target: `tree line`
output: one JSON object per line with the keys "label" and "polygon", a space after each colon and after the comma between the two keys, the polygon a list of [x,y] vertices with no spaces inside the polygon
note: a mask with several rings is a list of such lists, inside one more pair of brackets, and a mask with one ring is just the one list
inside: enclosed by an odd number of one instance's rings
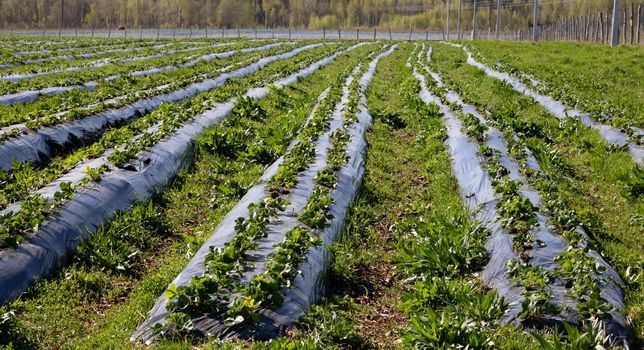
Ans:
{"label": "tree line", "polygon": [[[109,28],[123,26],[130,28],[258,28],[298,28],[311,29],[334,28],[374,28],[398,30],[440,30],[445,28],[446,15],[449,5],[451,30],[455,30],[459,0],[0,0],[0,26],[7,28],[56,28],[60,26],[67,28]],[[559,19],[600,12],[610,13],[613,0],[540,0],[538,24],[546,25]],[[533,0],[501,0],[501,30],[508,31],[530,26],[532,22]],[[497,0],[477,0],[476,23],[479,30],[486,30],[495,26]],[[465,31],[471,29],[474,0],[461,0],[461,30]],[[625,7],[640,0],[623,1]]]}

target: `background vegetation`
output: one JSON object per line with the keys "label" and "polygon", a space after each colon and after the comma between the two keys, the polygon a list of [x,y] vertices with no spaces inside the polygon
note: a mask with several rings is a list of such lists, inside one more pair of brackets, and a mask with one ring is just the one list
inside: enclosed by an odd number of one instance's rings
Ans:
{"label": "background vegetation", "polygon": [[[447,0],[0,0],[0,27],[33,28],[57,28],[61,22],[61,5],[64,1],[63,25],[67,27],[102,28],[123,25],[133,28],[177,27],[184,28],[225,27],[287,27],[313,29],[348,27],[377,27],[385,29],[410,30],[408,28],[441,30],[445,25]],[[612,6],[612,0],[541,0],[539,24],[547,24],[558,19],[603,12],[606,17]],[[510,30],[528,26],[532,20],[533,0],[502,0],[501,30]],[[477,22],[480,29],[494,28],[496,17],[496,0],[477,0]],[[471,28],[472,6],[473,0],[462,0],[461,30],[466,31]],[[455,31],[458,0],[450,0],[451,18],[450,28]],[[623,2],[624,8],[630,8],[633,3],[636,11],[642,0],[627,0]]]}

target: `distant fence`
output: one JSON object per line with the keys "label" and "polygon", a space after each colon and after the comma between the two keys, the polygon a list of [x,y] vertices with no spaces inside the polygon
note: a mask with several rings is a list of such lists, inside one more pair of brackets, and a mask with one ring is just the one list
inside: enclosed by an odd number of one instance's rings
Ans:
{"label": "distant fence", "polygon": [[[493,27],[479,28],[473,34],[471,30],[458,32],[453,30],[448,33],[442,30],[419,30],[399,31],[375,29],[325,29],[321,30],[261,29],[227,29],[207,28],[192,29],[188,28],[166,29],[128,29],[124,30],[110,29],[8,29],[0,30],[0,36],[40,36],[133,38],[218,38],[222,39],[239,38],[274,39],[334,39],[385,40],[434,40],[457,39],[492,39],[526,41],[532,41],[534,28],[521,28],[511,32],[505,31],[497,33]],[[610,18],[602,13],[563,19],[551,24],[539,24],[536,28],[538,41],[576,41],[602,43],[611,43],[611,27]],[[620,44],[642,44],[642,24],[637,16],[637,20],[624,21],[619,29]]]}

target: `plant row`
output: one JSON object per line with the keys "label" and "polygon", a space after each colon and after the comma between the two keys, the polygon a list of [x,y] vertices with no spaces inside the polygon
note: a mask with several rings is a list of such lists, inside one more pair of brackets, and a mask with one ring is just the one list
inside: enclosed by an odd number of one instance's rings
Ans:
{"label": "plant row", "polygon": [[135,77],[127,75],[102,83],[94,91],[84,90],[77,90],[69,91],[59,95],[44,97],[32,103],[7,106],[0,106],[0,111],[5,113],[0,121],[0,125],[5,126],[5,132],[0,136],[0,140],[16,136],[22,131],[18,127],[12,128],[7,126],[25,122],[25,126],[32,129],[78,119],[110,109],[122,107],[143,99],[174,91],[190,84],[206,80],[222,73],[256,61],[264,57],[287,51],[300,45],[295,46],[275,47],[248,53],[239,53],[227,58],[206,62],[193,66],[145,76]]}
{"label": "plant row", "polygon": [[[644,142],[641,135],[633,134],[634,128],[644,129],[644,122],[639,111],[642,107],[642,102],[638,101],[637,92],[634,87],[640,77],[637,73],[642,67],[638,60],[641,56],[636,47],[620,50],[590,46],[569,46],[558,43],[551,43],[538,48],[530,47],[508,54],[512,47],[503,44],[494,51],[490,50],[489,45],[480,44],[468,47],[477,58],[501,70],[516,76],[533,89],[561,101],[565,104],[591,113],[593,118],[599,122],[621,128],[623,132],[628,132],[640,142]],[[616,60],[630,63],[616,69],[614,65]],[[588,69],[579,69],[582,65]]]}
{"label": "plant row", "polygon": [[[500,222],[512,235],[512,247],[519,256],[506,262],[507,272],[513,281],[524,288],[524,299],[519,317],[528,321],[540,320],[544,315],[561,313],[560,306],[551,302],[552,294],[548,287],[557,281],[566,288],[566,294],[578,301],[575,307],[576,311],[582,318],[591,320],[581,324],[586,327],[597,327],[597,320],[611,320],[614,307],[600,293],[608,282],[605,263],[596,260],[597,255],[589,251],[586,234],[580,231],[581,222],[574,219],[577,214],[564,206],[560,199],[551,197],[552,191],[545,189],[543,185],[548,183],[544,176],[538,179],[538,168],[527,167],[528,154],[524,144],[517,143],[514,134],[507,137],[507,150],[494,149],[488,141],[488,129],[499,135],[497,130],[492,130],[480,113],[472,114],[462,112],[463,104],[456,98],[452,97],[450,107],[462,121],[464,132],[478,143],[480,156],[485,160],[485,166],[491,179],[494,190],[501,197],[496,207]],[[533,265],[529,262],[535,257],[534,250],[546,247],[545,242],[535,237],[535,226],[546,223],[537,220],[537,213],[545,209],[550,217],[549,223],[554,224],[555,230],[569,246],[567,250],[559,251],[554,260],[547,265],[558,266],[553,269]],[[543,208],[537,208],[528,198],[521,194],[526,181],[542,194],[546,193]],[[520,165],[519,169],[528,170],[523,172],[521,180],[511,179],[510,172],[501,162],[500,158],[507,158],[509,153]],[[446,100],[444,90],[435,89],[434,93]],[[506,120],[516,125],[521,123],[516,115],[512,118]],[[497,123],[492,123],[492,127],[498,127]]]}
{"label": "plant row", "polygon": [[136,50],[109,52],[99,55],[72,60],[68,59],[60,59],[21,65],[13,67],[8,67],[0,72],[0,80],[10,80],[15,81],[43,75],[48,75],[66,71],[78,70],[82,68],[89,69],[94,69],[109,64],[115,64],[148,59],[181,53],[202,50],[211,46],[228,45],[233,43],[213,43],[213,45],[196,45],[181,43],[177,43],[153,46],[148,48],[140,48]]}
{"label": "plant row", "polygon": [[[112,167],[127,166],[129,161],[145,149],[151,147],[171,134],[185,123],[221,102],[234,98],[237,92],[264,85],[280,77],[286,76],[336,50],[337,46],[327,45],[297,55],[288,61],[278,62],[268,66],[251,76],[232,80],[222,88],[206,93],[200,94],[179,104],[169,104],[126,126],[109,131],[97,142],[92,145],[78,150],[66,157],[55,159],[39,172],[28,165],[20,165],[18,173],[3,173],[3,196],[6,204],[20,200],[20,210],[11,210],[0,216],[3,242],[3,246],[15,246],[27,232],[37,228],[51,213],[55,208],[51,207],[50,200],[58,198],[67,199],[91,180],[100,179],[100,175]],[[74,185],[62,183],[58,186],[67,189],[64,196],[55,194],[53,199],[33,194],[34,190],[52,182],[72,171],[76,173],[82,172],[80,181]],[[104,164],[95,168],[87,168],[79,167],[84,161],[101,157],[105,158]]]}
{"label": "plant row", "polygon": [[[33,79],[16,81],[4,81],[0,82],[0,94],[5,95],[14,94],[23,91],[33,91],[53,87],[58,87],[74,85],[86,83],[92,81],[100,81],[107,78],[136,71],[140,71],[155,67],[162,67],[175,64],[180,64],[186,62],[195,58],[200,53],[190,52],[186,52],[164,57],[157,57],[153,56],[149,59],[123,62],[116,64],[109,64],[95,69],[91,69],[68,71],[63,71],[55,74],[35,77]],[[207,47],[202,50],[201,54],[205,55],[209,53],[214,53],[256,46],[264,45],[264,42],[243,42],[226,46]]]}
{"label": "plant row", "polygon": [[[239,279],[249,267],[245,261],[249,252],[258,248],[256,241],[267,236],[266,226],[288,207],[288,194],[297,184],[300,177],[316,157],[316,145],[320,136],[328,132],[331,118],[341,115],[337,110],[349,100],[348,94],[356,89],[347,90],[344,85],[354,80],[362,70],[355,68],[357,62],[352,62],[337,79],[318,103],[294,144],[283,158],[276,173],[267,181],[266,188],[267,197],[248,206],[249,217],[239,217],[235,222],[235,233],[231,240],[221,247],[212,247],[204,262],[206,269],[204,276],[194,276],[189,286],[170,286],[165,294],[168,300],[166,308],[173,313],[166,318],[166,324],[156,324],[158,330],[178,333],[189,330],[190,320],[189,313],[206,310],[224,312],[227,324],[231,326],[258,322],[260,308],[279,307],[283,301],[282,291],[296,275],[298,265],[304,258],[310,247],[322,242],[312,234],[312,229],[324,227],[328,217],[326,212],[332,203],[327,190],[335,186],[335,173],[347,158],[343,153],[347,139],[339,129],[335,129],[330,138],[332,145],[327,151],[327,167],[319,172],[307,203],[297,218],[305,225],[299,225],[285,233],[283,243],[277,244],[265,263],[266,271],[251,277],[247,284]],[[345,113],[352,113],[349,108]]]}
{"label": "plant row", "polygon": [[[33,46],[18,47],[13,50],[9,47],[5,48],[1,53],[0,63],[8,65],[18,65],[52,61],[53,60],[71,60],[81,58],[99,57],[106,53],[133,51],[166,45],[171,45],[177,42],[161,41],[129,41],[123,41],[105,42],[102,44],[96,45],[96,44],[83,47],[75,45],[71,45],[46,48],[40,48]],[[2,43],[6,43],[5,38]]]}
{"label": "plant row", "polygon": [[[470,52],[464,47],[462,47],[466,52],[468,56],[468,63],[473,65],[485,71],[487,74],[509,82],[512,87],[521,92],[532,97],[558,118],[568,118],[571,116],[577,117],[586,125],[595,128],[607,142],[630,152],[635,162],[640,165],[644,165],[644,147],[641,145],[644,140],[644,130],[633,127],[631,123],[627,122],[619,127],[614,127],[604,124],[610,118],[604,115],[594,119],[587,113],[568,108],[560,101],[547,95],[543,95],[536,91],[526,86],[520,79],[508,74],[499,72],[492,69],[475,60]],[[537,84],[538,87],[544,84]]]}

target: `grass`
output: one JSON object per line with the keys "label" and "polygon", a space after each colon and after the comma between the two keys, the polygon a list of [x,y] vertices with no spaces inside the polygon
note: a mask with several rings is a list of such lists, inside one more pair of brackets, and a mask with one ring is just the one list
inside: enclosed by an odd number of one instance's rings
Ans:
{"label": "grass", "polygon": [[473,44],[483,60],[492,66],[501,63],[501,69],[512,72],[520,71],[530,75],[545,84],[544,91],[568,105],[599,115],[604,113],[612,117],[612,124],[618,126],[634,125],[640,128],[644,127],[644,60],[644,49],[640,46],[632,46],[624,45],[614,48],[604,45],[564,42],[518,43],[507,41],[478,41]]}
{"label": "grass", "polygon": [[641,195],[632,189],[641,187],[641,170],[633,162],[626,150],[615,148],[607,144],[598,133],[574,121],[561,122],[549,114],[539,105],[498,80],[488,77],[481,71],[465,63],[465,55],[462,50],[444,45],[435,45],[432,62],[441,75],[462,91],[462,99],[492,111],[512,111],[526,123],[541,131],[545,135],[530,135],[526,138],[528,147],[534,152],[541,166],[567,207],[573,209],[584,221],[584,227],[591,236],[594,245],[618,271],[626,282],[626,308],[625,315],[634,327],[636,335],[641,339],[644,335],[644,309],[642,275],[644,256],[644,238],[641,234],[643,228],[641,219],[644,212],[644,201]]}
{"label": "grass", "polygon": [[[129,241],[149,242],[147,237],[158,236],[154,244],[142,243],[133,247],[138,250],[137,267],[125,273],[107,267],[115,264],[88,264],[84,258],[63,269],[50,280],[40,282],[9,307],[16,315],[9,332],[15,346],[22,348],[59,348],[71,346],[81,349],[131,347],[129,337],[141,322],[154,302],[224,216],[245,192],[259,178],[268,162],[265,158],[258,161],[244,150],[262,140],[273,160],[285,151],[285,146],[293,138],[313,106],[318,95],[327,87],[327,83],[342,71],[344,63],[360,55],[368,48],[361,48],[342,58],[295,85],[284,89],[284,93],[274,92],[258,103],[267,111],[268,118],[250,123],[239,146],[241,151],[229,156],[211,153],[204,147],[197,147],[194,168],[179,175],[169,187],[153,201],[150,212],[155,215],[157,224],[144,231],[135,225],[128,225],[134,212],[124,214],[103,228],[104,235],[111,237],[122,247]],[[235,125],[216,126],[231,135],[238,135]]]}
{"label": "grass", "polygon": [[[498,325],[504,303],[482,283],[476,273],[485,264],[484,232],[465,210],[451,167],[443,122],[434,108],[418,102],[416,82],[405,63],[414,45],[402,42],[392,56],[381,59],[367,96],[374,124],[367,134],[368,148],[364,181],[357,200],[351,207],[342,239],[331,247],[333,258],[329,295],[284,336],[269,342],[220,341],[212,339],[163,341],[154,347],[165,349],[378,349],[455,347],[513,349],[553,348],[559,338],[543,331],[534,336],[511,325]],[[194,168],[179,175],[159,197],[117,217],[94,236],[95,245],[83,244],[73,263],[48,281],[42,281],[0,313],[0,344],[12,338],[15,348],[134,348],[128,339],[163,290],[233,205],[260,176],[266,164],[282,154],[321,92],[349,61],[365,53],[360,50],[292,86],[259,102],[268,113],[264,121],[249,124],[250,137],[242,137],[224,156],[198,146]],[[530,100],[465,63],[462,50],[436,44],[434,54],[438,71],[464,90],[463,99],[496,110],[506,108],[544,132],[545,137],[528,137],[528,146],[533,149],[567,205],[583,217],[595,243],[628,282],[626,314],[639,337],[644,335],[643,258],[644,254],[642,176],[626,151],[608,146],[596,132],[574,123],[561,123]],[[240,134],[235,125],[223,125],[219,132],[234,141]],[[252,158],[246,148],[259,140],[265,140],[261,150],[253,149],[261,158]]]}

